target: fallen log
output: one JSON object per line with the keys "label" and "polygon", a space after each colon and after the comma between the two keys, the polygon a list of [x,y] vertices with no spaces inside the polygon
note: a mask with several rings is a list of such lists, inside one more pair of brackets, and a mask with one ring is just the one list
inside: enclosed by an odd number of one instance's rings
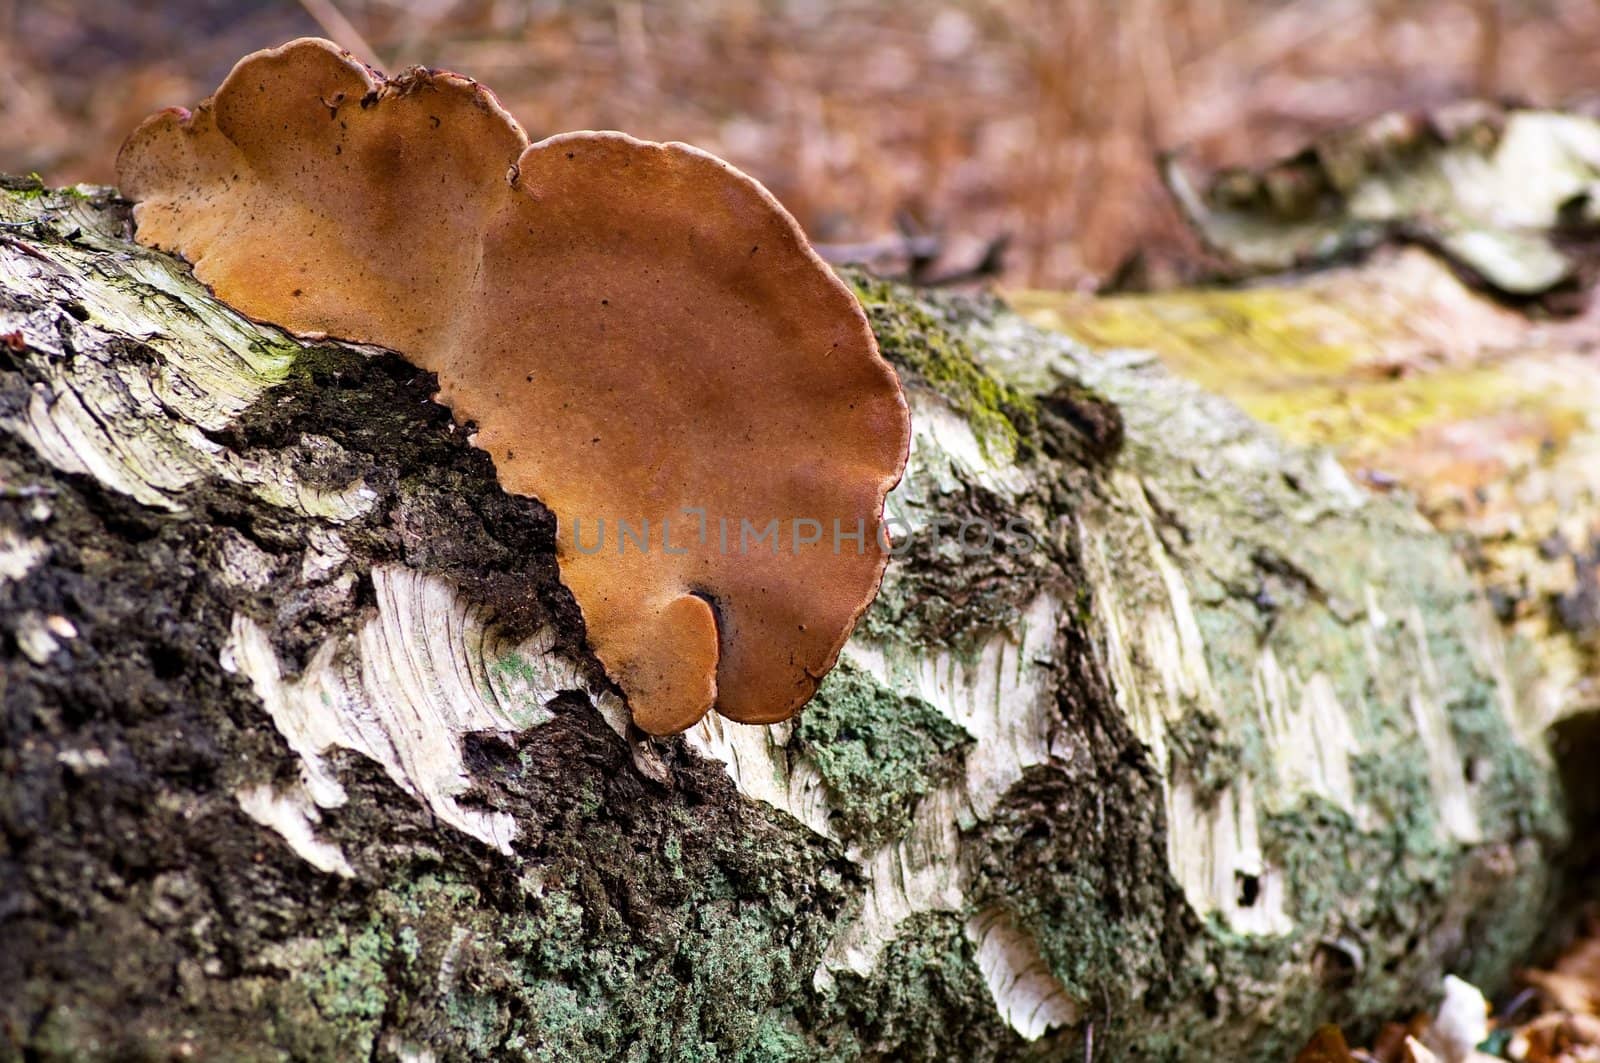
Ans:
{"label": "fallen log", "polygon": [[[913,407],[911,466],[888,506],[899,539],[881,593],[815,700],[794,722],[753,728],[711,717],[681,737],[652,740],[631,729],[555,570],[553,521],[535,500],[510,496],[432,396],[432,378],[377,349],[298,341],[220,306],[177,260],[132,244],[127,207],[105,190],[11,181],[0,198],[0,758],[2,1043],[27,1058],[732,1059],[1288,1059],[1320,1022],[1371,1023],[1432,997],[1446,972],[1496,988],[1542,929],[1568,830],[1546,731],[1575,712],[1589,667],[1575,632],[1505,611],[1488,536],[1438,520],[1437,493],[1362,476],[1364,436],[1309,435],[1235,393],[1250,364],[1218,354],[1196,384],[1160,362],[1171,318],[1144,303],[1136,342],[1101,331],[1131,316],[1122,303],[1022,297],[1033,323],[993,299],[934,295],[851,275]],[[1392,268],[1450,277],[1406,257],[1282,292],[1365,321]],[[1280,353],[1219,294],[1174,302],[1214,351]],[[1444,299],[1453,310],[1531,327],[1487,296],[1460,287]],[[1541,528],[1548,507],[1509,490],[1498,510]],[[1578,463],[1591,437],[1588,422],[1541,453]]]}

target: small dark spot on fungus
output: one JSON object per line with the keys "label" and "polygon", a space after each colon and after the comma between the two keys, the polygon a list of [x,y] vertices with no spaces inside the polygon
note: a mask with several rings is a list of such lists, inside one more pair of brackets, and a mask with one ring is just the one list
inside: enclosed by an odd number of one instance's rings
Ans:
{"label": "small dark spot on fungus", "polygon": [[[539,498],[557,517],[560,574],[582,610],[590,642],[644,730],[660,735],[686,729],[712,708],[741,723],[781,721],[808,701],[877,590],[888,555],[876,549],[835,551],[827,536],[790,550],[732,550],[692,533],[695,510],[731,521],[803,518],[876,536],[887,491],[900,479],[910,441],[907,409],[894,371],[881,357],[858,301],[810,248],[796,223],[759,183],[689,145],[644,142],[614,131],[569,133],[532,144],[491,95],[458,75],[417,69],[389,82],[323,40],[304,39],[242,59],[212,98],[189,114],[166,112],[145,120],[120,150],[117,178],[134,207],[140,242],[184,254],[219,297],[250,315],[300,332],[332,334],[390,347],[438,379],[440,399],[491,456],[504,490]],[[582,552],[567,531],[620,516],[648,530],[649,548]],[[338,95],[361,100],[334,131],[318,102]],[[347,150],[348,164],[331,162],[335,140]],[[747,259],[758,246],[768,252],[758,268]]]}

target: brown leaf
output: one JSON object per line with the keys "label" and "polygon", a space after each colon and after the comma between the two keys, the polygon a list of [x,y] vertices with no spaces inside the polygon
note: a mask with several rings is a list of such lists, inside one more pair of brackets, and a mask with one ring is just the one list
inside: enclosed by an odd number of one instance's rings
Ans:
{"label": "brown leaf", "polygon": [[1532,970],[1524,972],[1523,979],[1540,992],[1555,1010],[1586,1014],[1600,1013],[1600,984],[1586,979],[1558,971],[1552,972]]}
{"label": "brown leaf", "polygon": [[1296,1058],[1295,1063],[1355,1063],[1352,1055],[1339,1027],[1331,1023],[1319,1028],[1305,1047]]}
{"label": "brown leaf", "polygon": [[1520,1029],[1512,1039],[1508,1047],[1511,1058],[1527,1063],[1586,1063],[1600,1058],[1600,1019],[1590,1015],[1553,1012],[1537,1018]]}
{"label": "brown leaf", "polygon": [[1523,973],[1523,980],[1540,991],[1553,1010],[1600,1016],[1600,916],[1591,916],[1586,927],[1586,931],[1557,961],[1549,971],[1531,970]]}
{"label": "brown leaf", "polygon": [[1406,1024],[1391,1022],[1384,1025],[1373,1045],[1371,1055],[1380,1063],[1406,1063],[1407,1057],[1406,1043],[1409,1039],[1425,1037],[1431,1025],[1430,1017],[1419,1013]]}

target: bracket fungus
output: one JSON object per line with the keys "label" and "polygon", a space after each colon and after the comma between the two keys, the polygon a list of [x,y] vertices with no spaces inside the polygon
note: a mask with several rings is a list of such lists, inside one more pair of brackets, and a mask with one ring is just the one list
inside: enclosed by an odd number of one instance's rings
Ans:
{"label": "bracket fungus", "polygon": [[329,335],[388,347],[439,378],[439,398],[491,456],[503,489],[540,499],[557,516],[559,569],[583,613],[590,643],[646,732],[682,731],[712,708],[739,722],[762,723],[786,719],[809,699],[878,588],[887,558],[880,527],[885,496],[902,474],[910,441],[907,405],[854,296],[811,250],[797,224],[761,185],[724,162],[685,144],[644,142],[617,132],[573,132],[533,143],[486,89],[455,73],[416,69],[388,80],[328,41],[303,39],[243,58],[208,102],[151,116],[125,142],[116,165],[122,191],[134,201],[139,242],[184,255],[220,298],[245,313],[304,335]]}

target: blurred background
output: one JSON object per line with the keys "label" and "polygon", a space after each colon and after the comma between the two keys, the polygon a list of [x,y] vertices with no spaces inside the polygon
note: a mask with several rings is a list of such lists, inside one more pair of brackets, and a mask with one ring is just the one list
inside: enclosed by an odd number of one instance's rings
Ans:
{"label": "blurred background", "polygon": [[1294,151],[1317,132],[1387,110],[1423,108],[1464,96],[1579,107],[1600,83],[1600,0],[700,0],[672,3],[626,0],[181,0],[0,0],[0,171],[37,172],[52,183],[109,182],[117,144],[140,118],[161,106],[194,103],[214,89],[237,57],[303,34],[328,35],[389,73],[416,64],[454,69],[490,85],[535,138],[577,128],[618,128],[649,139],[683,139],[717,152],[769,185],[817,241],[866,253],[904,245],[906,232],[938,242],[942,260],[959,269],[990,258],[1010,285],[1093,288],[1115,274],[1138,247],[1155,277],[1181,278],[1198,257],[1159,183],[1152,160],[1160,149],[1184,149],[1203,167],[1260,162]]}

